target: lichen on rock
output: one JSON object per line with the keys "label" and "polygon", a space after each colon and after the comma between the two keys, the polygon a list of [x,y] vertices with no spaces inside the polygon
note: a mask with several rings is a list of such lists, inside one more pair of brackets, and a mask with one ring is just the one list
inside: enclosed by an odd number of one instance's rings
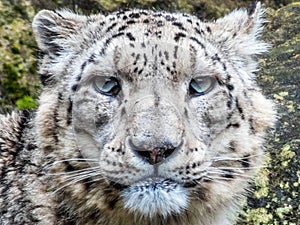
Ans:
{"label": "lichen on rock", "polygon": [[275,130],[270,132],[268,143],[266,147],[267,155],[267,163],[265,168],[257,175],[253,194],[248,200],[247,206],[245,209],[246,215],[242,216],[243,221],[238,224],[265,225],[270,224],[277,225],[281,224],[296,225],[300,224],[300,198],[299,193],[300,173],[299,169],[300,153],[300,128],[299,124],[300,112],[300,9],[300,2],[290,4],[276,11],[269,9],[267,15],[268,22],[264,36],[264,39],[273,45],[269,54],[260,60],[262,68],[258,76],[258,80],[262,88],[267,95],[275,101],[278,113],[278,120]]}

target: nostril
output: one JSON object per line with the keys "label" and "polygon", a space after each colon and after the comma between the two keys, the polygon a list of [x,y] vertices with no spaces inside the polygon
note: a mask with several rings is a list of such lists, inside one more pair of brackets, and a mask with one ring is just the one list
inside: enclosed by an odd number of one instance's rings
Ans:
{"label": "nostril", "polygon": [[172,147],[173,148],[167,147],[169,148],[164,147],[162,148],[155,148],[151,150],[134,150],[137,154],[145,159],[152,165],[157,164],[162,162],[167,158],[174,152],[176,148]]}

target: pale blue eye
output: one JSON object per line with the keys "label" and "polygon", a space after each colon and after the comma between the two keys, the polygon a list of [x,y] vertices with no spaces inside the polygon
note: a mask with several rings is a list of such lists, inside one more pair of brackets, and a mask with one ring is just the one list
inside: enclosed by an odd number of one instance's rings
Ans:
{"label": "pale blue eye", "polygon": [[120,92],[121,88],[121,86],[117,78],[113,77],[97,76],[99,77],[95,77],[93,81],[93,85],[96,91],[102,94],[111,96],[115,96]]}
{"label": "pale blue eye", "polygon": [[195,96],[199,96],[204,95],[211,91],[214,87],[216,82],[216,79],[213,77],[208,76],[204,76],[202,77],[197,77],[192,79],[189,86],[189,94],[194,97]]}

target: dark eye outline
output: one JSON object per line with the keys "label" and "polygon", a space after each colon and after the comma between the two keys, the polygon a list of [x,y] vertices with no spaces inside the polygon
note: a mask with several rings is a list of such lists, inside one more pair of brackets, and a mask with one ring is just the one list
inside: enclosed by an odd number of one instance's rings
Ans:
{"label": "dark eye outline", "polygon": [[[93,79],[93,86],[94,88],[97,92],[102,94],[108,96],[116,97],[119,93],[121,90],[121,85],[118,79],[114,77],[102,76],[98,76]],[[107,90],[105,90],[105,86],[108,86],[106,85],[112,86]],[[102,86],[98,85],[101,84]]]}
{"label": "dark eye outline", "polygon": [[[216,80],[214,77],[208,76],[203,76],[201,77],[196,77],[191,80],[189,84],[189,95],[193,97],[203,96],[204,95],[208,93],[212,90],[213,90],[216,84]],[[209,82],[208,85],[208,87],[204,87],[207,86],[207,82]],[[201,91],[199,90],[204,89]]]}

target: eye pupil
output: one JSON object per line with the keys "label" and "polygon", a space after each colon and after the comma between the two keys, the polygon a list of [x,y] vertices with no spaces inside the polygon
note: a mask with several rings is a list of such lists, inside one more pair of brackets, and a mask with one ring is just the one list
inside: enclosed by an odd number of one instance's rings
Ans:
{"label": "eye pupil", "polygon": [[211,91],[214,88],[215,84],[215,80],[213,77],[205,76],[203,77],[197,77],[192,79],[189,86],[189,92],[190,96],[195,97],[204,95]]}
{"label": "eye pupil", "polygon": [[115,96],[120,92],[121,88],[121,86],[118,80],[114,77],[96,77],[94,80],[94,87],[96,91],[102,94],[110,96]]}

